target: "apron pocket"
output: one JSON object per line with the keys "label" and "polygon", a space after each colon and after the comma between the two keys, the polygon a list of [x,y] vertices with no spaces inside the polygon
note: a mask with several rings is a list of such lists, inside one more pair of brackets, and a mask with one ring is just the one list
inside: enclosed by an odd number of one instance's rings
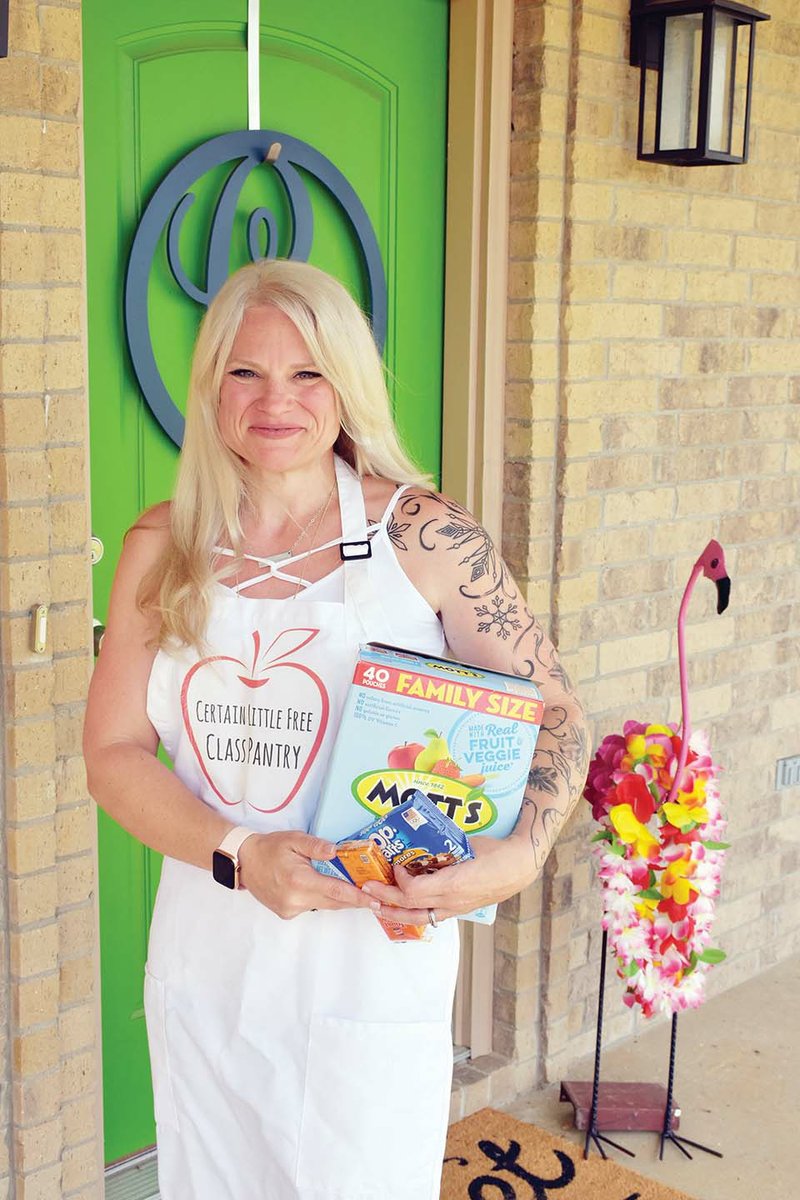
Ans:
{"label": "apron pocket", "polygon": [[150,973],[146,966],[144,984],[144,1002],[151,1070],[156,1124],[162,1129],[169,1128],[178,1129],[177,1111],[173,1094],[166,1035],[166,1005],[165,984]]}
{"label": "apron pocket", "polygon": [[312,1018],[298,1160],[297,1181],[303,1196],[350,1200],[424,1200],[438,1195],[449,1110],[452,1067],[451,1031],[447,1022],[374,1023],[320,1016]]}

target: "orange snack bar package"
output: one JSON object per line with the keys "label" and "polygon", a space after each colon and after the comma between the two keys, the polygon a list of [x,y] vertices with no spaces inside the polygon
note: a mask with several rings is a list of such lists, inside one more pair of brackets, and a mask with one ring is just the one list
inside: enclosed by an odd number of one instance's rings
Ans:
{"label": "orange snack bar package", "polygon": [[[413,875],[430,873],[474,857],[468,838],[429,798],[419,791],[415,791],[412,797],[387,816],[379,818],[337,843],[337,856],[331,860],[313,862],[321,873],[347,879],[359,887],[369,880],[394,883],[394,866],[402,865]],[[409,925],[378,917],[379,922],[391,940],[426,940],[429,930],[429,925]]]}
{"label": "orange snack bar package", "polygon": [[[394,883],[393,869],[376,844],[372,841],[351,840],[339,844],[337,848],[337,861],[355,885],[361,888],[364,883],[373,880],[390,884]],[[425,926],[414,926],[379,918],[379,922],[391,940],[419,940],[425,936]]]}
{"label": "orange snack bar package", "polygon": [[375,843],[369,840],[352,840],[340,843],[337,847],[337,858],[351,880],[358,887],[369,881],[376,881],[394,884],[394,874],[391,866]]}
{"label": "orange snack bar package", "polygon": [[[337,848],[337,862],[356,886],[360,888],[368,881],[377,881],[390,884],[394,883],[394,870],[374,841],[368,840],[350,840],[339,844]],[[409,925],[378,918],[379,922],[391,941],[423,939],[426,927]]]}

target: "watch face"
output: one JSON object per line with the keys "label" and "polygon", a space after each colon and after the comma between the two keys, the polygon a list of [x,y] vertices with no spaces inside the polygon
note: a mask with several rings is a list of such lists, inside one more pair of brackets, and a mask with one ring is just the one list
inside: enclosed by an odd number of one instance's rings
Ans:
{"label": "watch face", "polygon": [[233,890],[236,886],[236,868],[233,858],[227,854],[216,849],[212,856],[212,872],[214,880],[223,886]]}

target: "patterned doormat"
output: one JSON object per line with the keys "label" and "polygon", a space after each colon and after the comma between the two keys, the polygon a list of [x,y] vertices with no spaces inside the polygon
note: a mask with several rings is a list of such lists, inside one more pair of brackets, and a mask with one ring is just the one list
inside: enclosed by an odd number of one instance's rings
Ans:
{"label": "patterned doormat", "polygon": [[583,1159],[583,1141],[571,1143],[496,1110],[486,1108],[449,1128],[440,1200],[692,1200],[686,1194],[639,1175],[615,1161],[602,1159],[593,1148],[588,1160]]}

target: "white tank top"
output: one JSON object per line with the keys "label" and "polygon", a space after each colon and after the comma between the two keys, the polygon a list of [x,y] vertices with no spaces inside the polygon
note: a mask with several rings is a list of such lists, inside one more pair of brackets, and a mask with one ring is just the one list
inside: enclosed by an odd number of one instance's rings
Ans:
{"label": "white tank top", "polygon": [[[225,813],[231,821],[265,831],[310,828],[360,643],[377,640],[428,654],[445,653],[444,634],[437,615],[407,577],[396,557],[389,534],[389,521],[400,492],[394,494],[379,524],[368,527],[359,478],[339,457],[335,465],[342,524],[342,566],[288,599],[252,598],[241,593],[257,580],[246,580],[238,590],[215,584],[203,655],[188,647],[155,655],[148,686],[147,713],[180,779],[207,804]],[[297,556],[268,569],[268,574],[288,575]]]}

